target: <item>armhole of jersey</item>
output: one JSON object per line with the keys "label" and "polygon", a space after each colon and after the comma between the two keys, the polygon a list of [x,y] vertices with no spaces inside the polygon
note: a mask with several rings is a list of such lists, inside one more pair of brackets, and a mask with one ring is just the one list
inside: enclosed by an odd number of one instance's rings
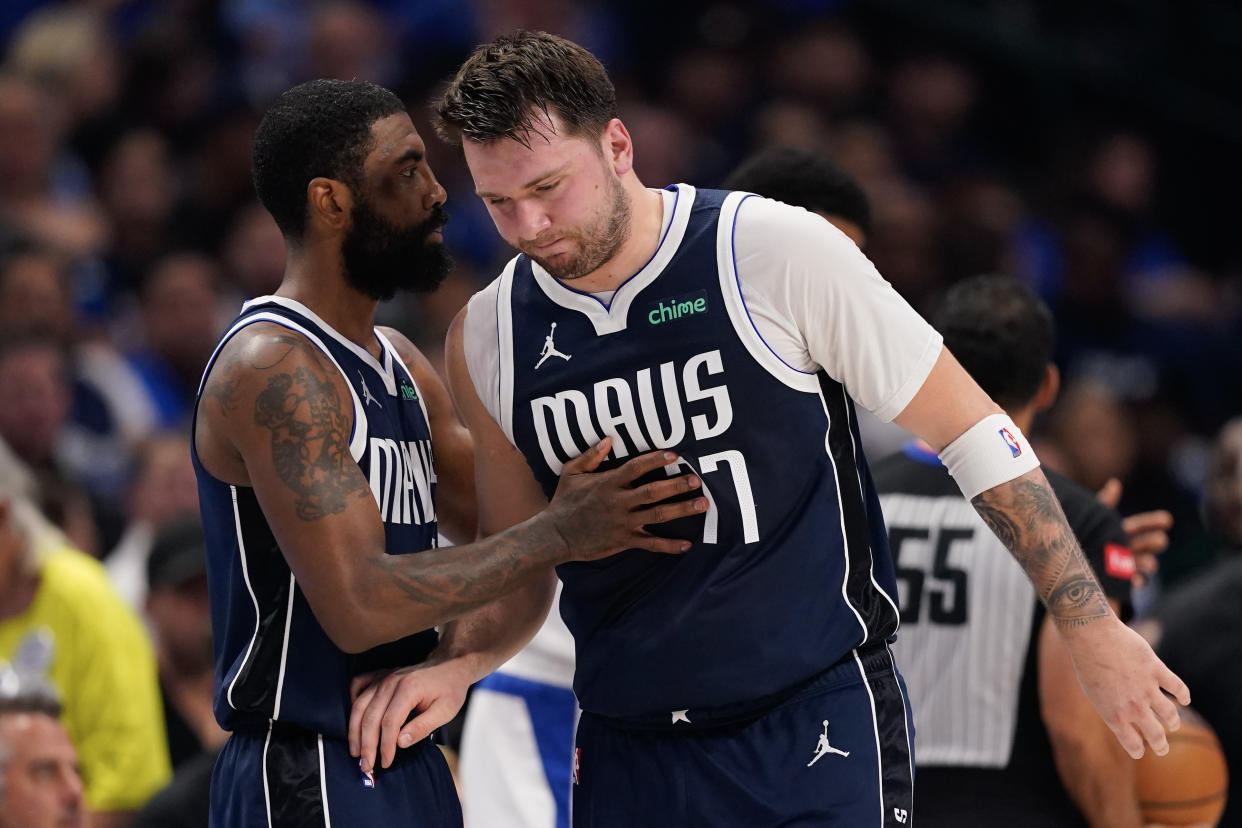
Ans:
{"label": "armhole of jersey", "polygon": [[208,363],[199,391],[200,395],[206,379],[221,349],[237,332],[248,325],[261,321],[270,322],[292,330],[304,336],[336,367],[349,391],[354,413],[351,431],[350,448],[351,455],[355,462],[359,461],[364,453],[367,442],[367,418],[360,399],[349,378],[323,342],[317,335],[303,326],[282,315],[271,312],[260,312],[247,317],[237,322],[224,336]]}
{"label": "armhole of jersey", "polygon": [[757,363],[776,379],[794,390],[818,394],[820,390],[817,374],[797,370],[783,361],[761,336],[750,316],[743,297],[737,268],[734,236],[738,211],[744,200],[755,196],[742,192],[733,192],[726,197],[720,209],[717,231],[718,272],[721,290],[732,325],[740,340]]}
{"label": "armhole of jersey", "polygon": [[512,292],[515,268],[518,260],[513,258],[499,277],[496,300],[497,344],[499,357],[497,374],[498,388],[499,425],[510,442],[516,445],[513,428],[513,355]]}
{"label": "armhole of jersey", "polygon": [[390,341],[377,327],[374,331],[376,336],[384,346],[387,352],[391,355],[391,359],[406,372],[417,393],[417,399],[424,418],[430,429],[430,421],[421,390],[413,373]]}

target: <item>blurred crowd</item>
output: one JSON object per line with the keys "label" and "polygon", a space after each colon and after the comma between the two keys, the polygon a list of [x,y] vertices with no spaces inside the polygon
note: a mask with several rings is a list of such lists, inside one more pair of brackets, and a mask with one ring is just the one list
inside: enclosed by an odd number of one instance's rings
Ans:
{"label": "blurred crowd", "polygon": [[[1237,428],[1214,456],[1213,439],[1231,417],[1242,413],[1242,245],[1237,236],[1206,239],[1193,225],[1228,227],[1197,198],[1198,186],[1173,179],[1166,135],[1182,126],[1168,108],[1104,107],[1074,91],[1073,60],[1057,74],[1063,87],[1017,82],[1039,61],[1010,64],[942,21],[922,21],[905,3],[789,0],[773,3],[606,4],[552,0],[87,0],[58,4],[5,0],[0,30],[0,438],[32,478],[0,494],[30,498],[68,546],[102,562],[114,591],[145,624],[153,662],[161,681],[164,732],[176,766],[212,752],[223,738],[210,715],[210,643],[187,426],[200,374],[219,334],[243,299],[275,290],[285,265],[281,234],[255,198],[250,179],[250,140],[265,105],[288,86],[311,77],[367,78],[399,91],[428,142],[432,167],[449,194],[446,242],[457,262],[454,274],[438,294],[395,299],[380,312],[437,362],[449,320],[510,254],[496,235],[459,156],[430,136],[428,102],[475,42],[514,28],[541,28],[571,37],[600,56],[617,82],[622,117],[636,141],[636,169],[644,184],[715,186],[749,151],[775,143],[829,154],[859,181],[873,205],[868,254],[899,292],[925,313],[957,279],[985,272],[1009,273],[1028,281],[1055,310],[1064,394],[1034,434],[1042,459],[1095,490],[1120,479],[1122,513],[1168,508],[1175,520],[1159,577],[1141,608],[1225,558],[1242,540]],[[125,820],[169,775],[158,759],[138,796],[92,795],[91,761],[84,757],[87,808]],[[1059,21],[1040,17],[1035,3],[1014,3],[989,43],[1003,43],[1004,26],[1054,32]],[[14,618],[22,579],[0,573],[0,647]],[[29,633],[1,655],[0,687],[29,680],[14,653],[30,655]],[[1091,50],[1090,20],[1069,33]],[[1099,55],[1120,48],[1100,30]]]}

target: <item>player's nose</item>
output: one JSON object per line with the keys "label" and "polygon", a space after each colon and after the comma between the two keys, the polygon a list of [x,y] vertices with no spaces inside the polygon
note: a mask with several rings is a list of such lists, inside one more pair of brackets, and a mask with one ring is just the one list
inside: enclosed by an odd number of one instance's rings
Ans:
{"label": "player's nose", "polygon": [[524,203],[520,202],[517,205],[517,216],[519,237],[533,241],[552,226],[550,218],[542,205],[532,199]]}
{"label": "player's nose", "polygon": [[434,174],[428,171],[429,183],[429,188],[424,200],[424,206],[428,209],[444,204],[447,199],[447,193]]}

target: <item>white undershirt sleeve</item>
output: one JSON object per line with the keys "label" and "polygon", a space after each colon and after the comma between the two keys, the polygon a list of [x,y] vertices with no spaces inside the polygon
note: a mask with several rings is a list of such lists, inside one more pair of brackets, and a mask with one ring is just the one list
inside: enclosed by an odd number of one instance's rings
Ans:
{"label": "white undershirt sleeve", "polygon": [[495,280],[469,300],[463,328],[463,347],[466,364],[479,399],[497,423],[501,422],[499,378],[500,374],[501,347],[498,341],[497,306],[498,280]]}
{"label": "white undershirt sleeve", "polygon": [[858,403],[884,421],[890,421],[904,409],[925,381],[941,350],[942,338],[882,277],[852,241],[823,218],[806,210],[759,197],[748,197],[739,208],[734,243],[737,270],[744,301],[760,335],[780,358],[798,370],[813,372],[821,367],[834,379],[840,382]]}

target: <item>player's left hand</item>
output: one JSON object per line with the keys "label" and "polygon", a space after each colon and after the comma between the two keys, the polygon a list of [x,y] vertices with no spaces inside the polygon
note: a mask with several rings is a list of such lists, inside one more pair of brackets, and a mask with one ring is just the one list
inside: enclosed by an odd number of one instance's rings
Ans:
{"label": "player's left hand", "polygon": [[398,747],[405,748],[417,743],[451,720],[462,706],[470,681],[464,670],[454,661],[436,663],[426,662],[419,665],[357,676],[351,683],[351,694],[354,698],[350,716],[348,735],[350,754],[359,758],[362,772],[370,772],[378,764],[385,769],[392,764]]}
{"label": "player's left hand", "polygon": [[1076,672],[1086,695],[1129,755],[1138,760],[1145,752],[1144,742],[1159,756],[1166,755],[1169,749],[1166,732],[1175,730],[1181,725],[1176,703],[1186,706],[1191,702],[1187,685],[1159,659],[1144,639],[1114,616],[1097,619],[1083,626],[1062,628],[1061,632],[1073,659]]}

